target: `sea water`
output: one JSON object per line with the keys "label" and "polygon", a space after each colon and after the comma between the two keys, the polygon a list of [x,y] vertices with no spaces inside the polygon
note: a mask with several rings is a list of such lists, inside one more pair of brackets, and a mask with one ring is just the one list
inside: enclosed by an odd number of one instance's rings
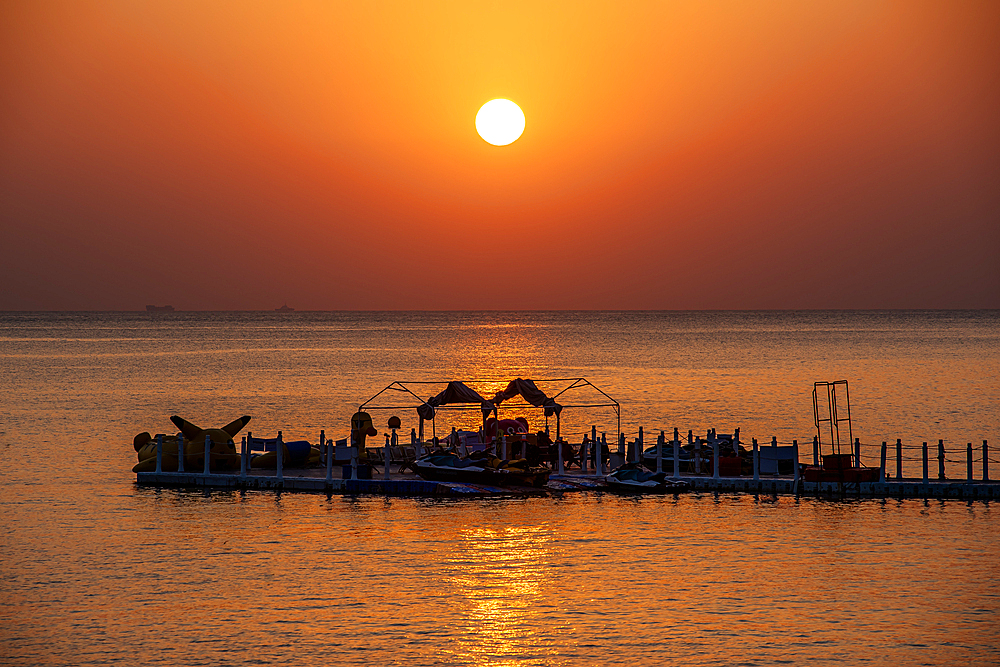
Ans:
{"label": "sea water", "polygon": [[[635,497],[588,493],[525,499],[443,500],[164,490],[135,487],[133,435],[141,431],[173,433],[172,413],[209,428],[252,414],[249,432],[293,438],[344,437],[356,407],[394,381],[473,379],[483,394],[500,389],[510,378],[585,378],[621,404],[621,430],[630,440],[639,433],[741,429],[741,440],[812,443],[814,381],[849,380],[852,433],[875,461],[881,441],[946,443],[950,476],[963,477],[965,443],[1000,445],[1000,313],[996,311],[549,313],[0,313],[0,664],[318,664],[482,665],[679,664],[997,664],[1000,660],[1000,535],[995,502],[827,499],[723,494]],[[565,408],[559,428],[576,441],[593,426],[613,439],[619,418],[612,408]],[[381,437],[388,414],[399,414],[406,434],[417,421],[411,405],[396,398],[399,409],[372,412]],[[475,424],[475,413],[442,413],[439,429]],[[572,389],[559,398],[567,406],[597,403]],[[545,427],[540,412],[524,410],[533,430]],[[410,385],[425,398],[444,386]]]}

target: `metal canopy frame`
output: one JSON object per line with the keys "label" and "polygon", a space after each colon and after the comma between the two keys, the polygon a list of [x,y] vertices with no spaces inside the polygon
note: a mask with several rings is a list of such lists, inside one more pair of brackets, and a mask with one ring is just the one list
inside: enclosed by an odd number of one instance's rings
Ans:
{"label": "metal canopy frame", "polygon": [[[417,395],[409,386],[446,385],[453,380],[398,381],[393,382],[359,405],[358,411],[373,410],[396,410],[415,409],[421,405],[427,405],[427,400]],[[530,379],[537,384],[568,383],[549,397],[554,400],[569,391],[584,389],[589,387],[605,398],[607,402],[579,404],[561,404],[563,409],[569,408],[576,409],[609,407],[614,410],[617,422],[617,433],[621,434],[621,410],[619,402],[584,377],[570,378]],[[395,392],[414,398],[417,402],[400,405],[373,405],[373,401],[390,392]],[[545,410],[544,406],[534,406],[519,396],[493,408],[492,414],[499,420],[499,408]],[[435,416],[438,411],[473,411],[482,412],[481,405],[467,404],[451,404],[434,407]],[[482,379],[458,380],[468,386],[484,384],[499,384],[506,386],[511,380],[491,378]],[[556,414],[556,438],[559,440],[561,423],[560,414]],[[420,418],[420,430],[419,439],[423,441],[423,418]],[[436,436],[435,419],[431,419],[432,436]],[[545,421],[547,431],[549,424],[549,418],[546,414]]]}

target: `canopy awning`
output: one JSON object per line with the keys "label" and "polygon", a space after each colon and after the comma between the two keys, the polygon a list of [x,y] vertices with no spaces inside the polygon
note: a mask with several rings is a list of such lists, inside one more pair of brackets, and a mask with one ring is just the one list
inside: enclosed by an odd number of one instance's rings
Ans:
{"label": "canopy awning", "polygon": [[480,394],[463,383],[458,381],[450,381],[444,390],[417,407],[418,415],[425,420],[434,420],[436,408],[443,405],[454,404],[480,404],[484,417],[495,410],[494,404],[483,398]]}

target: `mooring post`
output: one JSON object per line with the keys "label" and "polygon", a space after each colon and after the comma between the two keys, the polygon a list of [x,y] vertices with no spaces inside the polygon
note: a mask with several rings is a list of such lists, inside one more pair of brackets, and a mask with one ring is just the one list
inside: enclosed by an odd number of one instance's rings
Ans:
{"label": "mooring post", "polygon": [[854,449],[855,467],[862,467],[861,456],[861,446],[859,438],[855,438]]}
{"label": "mooring post", "polygon": [[390,442],[390,434],[384,434],[385,438],[384,451],[384,457],[383,480],[389,480],[390,470],[390,465],[392,457]]}
{"label": "mooring post", "polygon": [[880,466],[879,481],[884,484],[886,480],[886,468],[887,446],[887,442],[883,441],[881,449],[880,458]]}
{"label": "mooring post", "polygon": [[656,447],[656,472],[658,473],[662,472],[662,447],[664,443],[665,439],[665,434],[662,429],[657,438]]}
{"label": "mooring post", "polygon": [[675,426],[673,437],[673,476],[675,480],[680,478],[679,461],[679,433],[677,428]]}
{"label": "mooring post", "polygon": [[902,448],[901,439],[897,439],[896,446],[896,476],[897,480],[902,480]]}
{"label": "mooring post", "polygon": [[559,439],[556,443],[557,449],[557,468],[559,476],[564,474],[563,441]]}
{"label": "mooring post", "polygon": [[582,441],[579,455],[581,472],[586,474],[588,467],[588,456],[589,458],[588,439],[587,434],[585,433]]}
{"label": "mooring post", "polygon": [[603,459],[603,454],[604,450],[607,446],[606,433],[602,431],[600,445],[597,449],[596,458],[596,471],[599,476],[604,476]]}
{"label": "mooring post", "polygon": [[635,461],[641,464],[642,462],[644,451],[644,429],[640,425],[639,430],[638,438],[636,444],[636,456]]}
{"label": "mooring post", "polygon": [[321,455],[321,461],[325,466],[327,452],[325,445],[325,430],[321,429],[319,440],[319,448]]}
{"label": "mooring post", "polygon": [[938,480],[946,480],[945,471],[945,451],[943,443],[943,439],[939,439],[938,446]]}
{"label": "mooring post", "polygon": [[592,425],[591,436],[591,445],[593,452],[592,456],[593,456],[594,469],[595,475],[599,473],[598,465],[599,453],[600,448],[597,439],[596,425]]}
{"label": "mooring post", "polygon": [[973,481],[973,447],[971,441],[967,445],[967,482],[970,483]]}
{"label": "mooring post", "polygon": [[248,471],[251,467],[251,453],[253,437],[251,432],[248,431],[246,437],[246,467]]}
{"label": "mooring post", "polygon": [[284,448],[282,432],[279,429],[276,440],[276,477],[279,482],[283,481],[283,452]]}
{"label": "mooring post", "polygon": [[335,454],[335,446],[334,441],[326,441],[326,457],[325,461],[326,473],[326,483],[328,486],[332,485],[333,461]]}
{"label": "mooring post", "polygon": [[356,443],[352,443],[350,448],[351,450],[351,480],[358,480],[359,451],[359,447]]}
{"label": "mooring post", "polygon": [[186,450],[183,433],[179,433],[177,437],[178,457],[178,463],[177,472],[184,472],[184,461]]}
{"label": "mooring post", "polygon": [[204,458],[204,465],[203,474],[206,475],[210,474],[210,462],[211,440],[209,435],[206,435],[205,439]]}
{"label": "mooring post", "polygon": [[776,476],[780,473],[780,469],[778,461],[778,445],[777,441],[776,436],[772,436],[772,441],[771,445],[773,449],[773,458],[775,462],[775,474]]}
{"label": "mooring post", "polygon": [[247,470],[246,460],[247,439],[245,435],[241,440],[241,445],[240,456],[241,462],[240,475],[241,479],[245,479]]}
{"label": "mooring post", "polygon": [[799,450],[797,440],[793,440],[793,486],[792,493],[797,495],[799,483]]}
{"label": "mooring post", "polygon": [[158,474],[162,472],[163,443],[163,434],[157,434],[156,457],[156,465],[155,472]]}
{"label": "mooring post", "polygon": [[624,433],[620,433],[619,436],[618,453],[622,460],[626,460],[626,452],[625,445],[626,441]]}
{"label": "mooring post", "polygon": [[700,436],[695,439],[694,444],[695,462],[695,466],[696,474],[702,474],[701,455],[701,440]]}
{"label": "mooring post", "polygon": [[752,438],[752,451],[753,473],[753,478],[755,482],[759,482],[760,479],[759,474],[759,446],[756,438]]}
{"label": "mooring post", "polygon": [[927,485],[929,481],[928,456],[928,447],[927,442],[923,442],[922,448],[922,452],[923,484]]}
{"label": "mooring post", "polygon": [[711,434],[711,440],[713,452],[713,479],[718,480],[720,476],[719,449],[719,442],[714,433]]}
{"label": "mooring post", "polygon": [[982,451],[982,478],[984,482],[989,482],[989,472],[988,468],[989,460],[989,453],[988,444],[987,440],[983,440]]}
{"label": "mooring post", "polygon": [[819,447],[818,436],[813,436],[813,465],[819,467]]}

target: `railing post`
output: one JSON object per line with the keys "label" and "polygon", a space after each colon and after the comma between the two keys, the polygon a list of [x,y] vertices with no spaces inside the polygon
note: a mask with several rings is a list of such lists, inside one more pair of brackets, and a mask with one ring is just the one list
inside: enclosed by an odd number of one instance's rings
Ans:
{"label": "railing post", "polygon": [[799,450],[797,440],[793,440],[793,486],[792,493],[797,495],[799,483]]}
{"label": "railing post", "polygon": [[719,449],[719,441],[712,433],[711,441],[713,452],[713,479],[718,480],[720,476]]}
{"label": "railing post", "polygon": [[247,472],[246,450],[248,445],[246,436],[243,436],[241,440],[241,445],[240,456],[241,462],[240,475],[241,479],[245,479]]}
{"label": "railing post", "polygon": [[283,452],[284,448],[282,431],[278,431],[276,442],[276,477],[279,482],[283,480]]}
{"label": "railing post", "polygon": [[679,461],[679,436],[678,429],[675,427],[673,437],[673,478],[676,480],[680,478]]}
{"label": "railing post", "polygon": [[759,482],[760,479],[759,474],[759,446],[756,438],[752,438],[752,443],[753,478],[755,482]]}
{"label": "railing post", "polygon": [[325,446],[326,448],[326,458],[325,462],[326,472],[326,485],[332,485],[333,463],[335,455],[335,444],[332,440],[326,442]]}
{"label": "railing post", "polygon": [[901,439],[897,439],[896,444],[896,476],[897,480],[902,480],[902,448]]}
{"label": "railing post", "polygon": [[989,463],[989,456],[988,441],[983,439],[982,452],[982,478],[984,482],[989,482],[989,471],[988,467]]}
{"label": "railing post", "polygon": [[390,466],[392,457],[389,434],[385,434],[384,455],[384,459],[383,480],[389,480],[390,476]]}
{"label": "railing post", "polygon": [[923,475],[922,477],[924,485],[927,485],[929,481],[928,456],[928,447],[927,442],[923,442],[922,449],[922,469]]}
{"label": "railing post", "polygon": [[178,466],[177,468],[178,472],[184,472],[184,461],[186,450],[183,433],[179,433],[177,437],[178,453]]}
{"label": "railing post", "polygon": [[156,465],[155,472],[158,474],[162,472],[163,443],[163,434],[157,434],[156,457]]}
{"label": "railing post", "polygon": [[204,459],[204,464],[203,475],[210,475],[210,459],[211,445],[212,445],[210,436],[206,434],[205,438]]}
{"label": "railing post", "polygon": [[556,441],[557,451],[557,470],[559,475],[563,475],[564,473],[563,441],[561,439]]}
{"label": "railing post", "polygon": [[607,441],[606,438],[606,433],[602,432],[599,445],[595,451],[595,455],[596,463],[595,463],[597,475],[602,476],[604,475],[603,460],[603,451],[606,446]]}
{"label": "railing post", "polygon": [[880,458],[880,468],[879,479],[880,483],[885,483],[886,479],[886,468],[887,446],[887,442],[883,441],[881,449]]}
{"label": "railing post", "polygon": [[970,441],[967,446],[967,482],[970,483],[973,481],[973,447]]}
{"label": "railing post", "polygon": [[593,458],[595,475],[599,473],[598,468],[599,450],[600,448],[597,439],[596,425],[592,425],[591,436],[591,445],[593,452],[592,454]]}
{"label": "railing post", "polygon": [[661,474],[662,470],[662,449],[665,439],[665,434],[662,429],[657,439],[656,448],[656,472]]}
{"label": "railing post", "polygon": [[938,480],[946,480],[945,469],[945,451],[942,439],[939,439],[938,448]]}
{"label": "railing post", "polygon": [[818,467],[820,463],[819,458],[819,449],[818,436],[813,436],[813,465]]}

